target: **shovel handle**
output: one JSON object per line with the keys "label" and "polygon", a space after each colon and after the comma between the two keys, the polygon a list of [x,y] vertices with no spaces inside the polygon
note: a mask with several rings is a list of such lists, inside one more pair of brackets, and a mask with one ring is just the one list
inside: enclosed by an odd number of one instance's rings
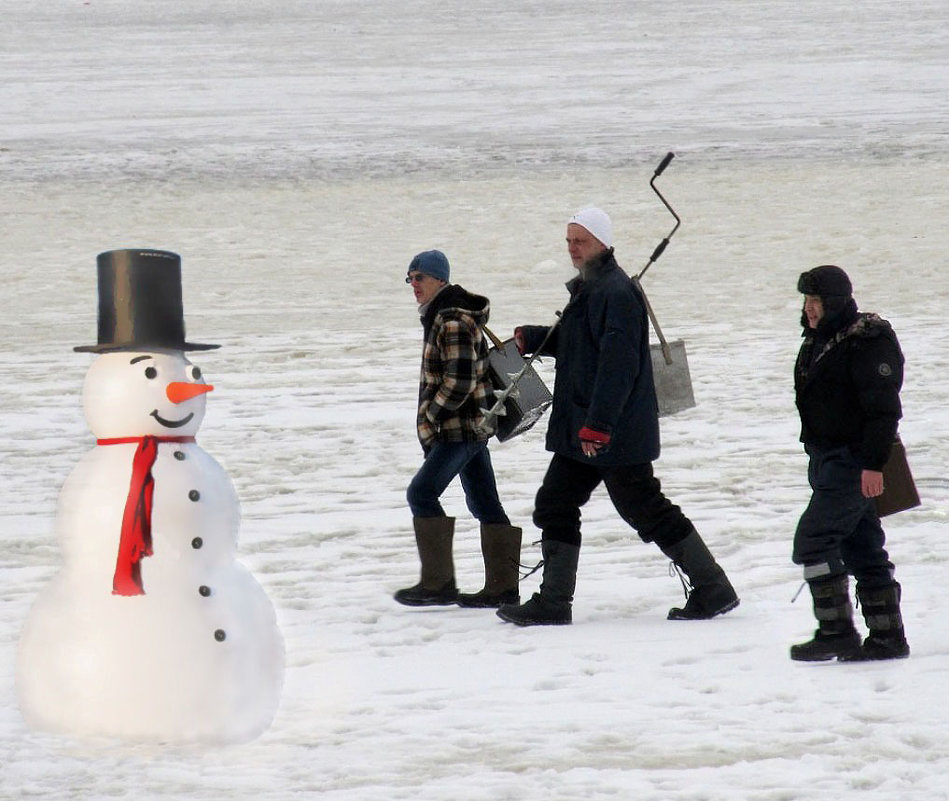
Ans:
{"label": "shovel handle", "polygon": [[642,297],[647,313],[659,340],[664,360],[667,365],[672,365],[673,361],[670,348],[659,325],[658,320],[652,307],[643,289],[638,277],[633,277],[632,280],[639,291]]}

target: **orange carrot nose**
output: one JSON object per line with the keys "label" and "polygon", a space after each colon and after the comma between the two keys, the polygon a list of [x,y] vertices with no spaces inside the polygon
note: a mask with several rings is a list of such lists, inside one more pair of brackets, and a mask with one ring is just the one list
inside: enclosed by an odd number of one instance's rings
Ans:
{"label": "orange carrot nose", "polygon": [[182,382],[170,382],[166,389],[166,394],[170,401],[177,404],[185,401],[204,393],[212,391],[215,388],[211,385]]}

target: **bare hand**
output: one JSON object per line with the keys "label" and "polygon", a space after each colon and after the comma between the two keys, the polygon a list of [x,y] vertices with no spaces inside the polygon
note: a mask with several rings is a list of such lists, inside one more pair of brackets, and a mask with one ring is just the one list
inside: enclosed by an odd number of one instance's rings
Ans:
{"label": "bare hand", "polygon": [[580,429],[578,436],[580,441],[581,451],[586,457],[590,458],[594,457],[607,448],[611,440],[611,435],[607,433],[585,426]]}
{"label": "bare hand", "polygon": [[591,458],[597,455],[597,454],[603,446],[599,443],[586,441],[581,441],[581,450],[584,455]]}
{"label": "bare hand", "polygon": [[867,498],[874,498],[880,496],[884,490],[883,476],[882,472],[870,470],[863,470],[861,476],[861,487],[863,496]]}

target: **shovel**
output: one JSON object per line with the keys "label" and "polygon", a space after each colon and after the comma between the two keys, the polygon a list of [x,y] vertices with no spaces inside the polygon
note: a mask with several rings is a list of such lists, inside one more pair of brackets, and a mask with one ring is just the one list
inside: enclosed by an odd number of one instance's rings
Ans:
{"label": "shovel", "polygon": [[667,247],[672,236],[681,225],[682,221],[655,185],[655,181],[674,158],[674,153],[668,152],[656,169],[649,185],[676,220],[675,225],[667,236],[656,247],[644,268],[631,279],[642,297],[647,313],[660,343],[650,346],[652,364],[660,418],[696,406],[686,354],[685,343],[681,340],[667,341],[659,324],[658,320],[641,284],[641,278]]}

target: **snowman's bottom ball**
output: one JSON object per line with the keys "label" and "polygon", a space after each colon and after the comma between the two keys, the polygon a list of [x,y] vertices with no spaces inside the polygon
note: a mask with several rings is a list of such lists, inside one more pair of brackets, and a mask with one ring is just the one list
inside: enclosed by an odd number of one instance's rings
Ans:
{"label": "snowman's bottom ball", "polygon": [[16,682],[23,719],[33,728],[78,736],[113,737],[125,740],[170,743],[228,743],[249,741],[269,727],[278,705],[284,670],[283,644],[269,599],[251,574],[239,564],[232,563],[213,579],[214,596],[150,594],[131,597],[113,596],[109,590],[91,592],[67,572],[60,573],[42,593],[32,608],[19,644]]}

